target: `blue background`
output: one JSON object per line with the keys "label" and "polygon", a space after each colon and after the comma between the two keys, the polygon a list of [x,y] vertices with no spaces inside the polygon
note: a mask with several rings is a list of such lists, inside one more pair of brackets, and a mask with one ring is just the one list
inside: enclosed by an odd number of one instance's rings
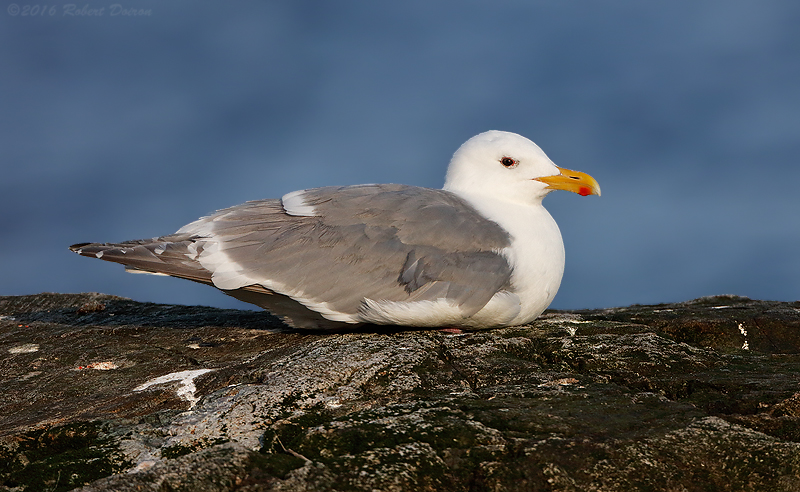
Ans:
{"label": "blue background", "polygon": [[440,187],[450,155],[470,136],[492,128],[520,133],[536,141],[557,165],[590,173],[602,185],[602,198],[554,192],[544,202],[561,227],[567,251],[567,267],[554,308],[590,308],[677,301],[723,293],[778,300],[800,299],[800,3],[795,0],[710,1],[574,0],[476,2],[402,1],[273,2],[119,1],[124,8],[150,8],[150,16],[111,15],[116,0],[95,0],[76,4],[104,11],[98,16],[64,16],[67,2],[57,3],[55,13],[32,17],[34,3],[21,2],[0,12],[0,235],[0,295],[98,291],[145,301],[247,307],[211,288],[176,279],[124,274],[121,266],[80,257],[66,250],[72,242],[131,240],[165,234],[216,209],[314,186],[384,182]]}

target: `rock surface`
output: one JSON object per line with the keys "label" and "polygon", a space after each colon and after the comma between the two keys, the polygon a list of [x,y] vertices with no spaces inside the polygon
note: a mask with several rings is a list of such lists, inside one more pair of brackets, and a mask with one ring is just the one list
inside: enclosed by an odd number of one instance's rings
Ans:
{"label": "rock surface", "polygon": [[432,490],[474,491],[578,490],[800,490],[800,304],[722,296],[666,305],[548,313],[531,325],[455,335],[436,331],[381,329],[356,333],[314,333],[289,331],[267,313],[139,303],[102,294],[0,297],[0,490],[169,491]]}

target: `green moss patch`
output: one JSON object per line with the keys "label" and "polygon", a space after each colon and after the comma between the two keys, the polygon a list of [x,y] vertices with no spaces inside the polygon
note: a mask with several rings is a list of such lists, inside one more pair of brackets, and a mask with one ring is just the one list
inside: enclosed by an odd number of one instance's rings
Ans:
{"label": "green moss patch", "polygon": [[6,443],[0,447],[0,484],[11,488],[18,487],[22,490],[46,490],[55,492],[71,490],[96,480],[116,473],[130,466],[110,439],[104,437],[101,426],[94,422],[80,422],[25,433]]}

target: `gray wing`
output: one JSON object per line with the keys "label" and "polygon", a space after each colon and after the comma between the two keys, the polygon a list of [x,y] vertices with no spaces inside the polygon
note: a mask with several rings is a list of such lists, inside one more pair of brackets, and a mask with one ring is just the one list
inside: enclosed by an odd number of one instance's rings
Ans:
{"label": "gray wing", "polygon": [[460,306],[464,316],[470,316],[482,308],[497,291],[509,287],[511,270],[506,259],[496,252],[510,245],[510,237],[499,225],[483,217],[462,199],[446,191],[399,185],[366,185],[360,186],[318,188],[292,193],[279,200],[255,201],[221,211],[186,226],[179,233],[200,237],[198,260],[213,273],[212,282],[219,288],[236,289],[255,284],[296,299],[309,306],[324,302],[326,309],[342,313],[356,314],[364,299],[399,301],[450,299]]}
{"label": "gray wing", "polygon": [[[270,309],[278,299],[287,296],[335,321],[348,321],[347,317],[336,319],[337,314],[356,315],[365,299],[406,302],[446,298],[459,306],[465,318],[480,310],[497,292],[510,287],[511,267],[499,251],[511,245],[509,236],[498,224],[483,217],[462,199],[446,191],[399,185],[364,185],[320,188],[290,193],[281,200],[254,201],[220,211],[187,225],[172,235],[146,240],[112,243],[77,244],[70,248],[78,253],[124,264],[128,270],[166,274],[216,286],[231,294]],[[263,302],[256,302],[255,296],[281,294]]]}

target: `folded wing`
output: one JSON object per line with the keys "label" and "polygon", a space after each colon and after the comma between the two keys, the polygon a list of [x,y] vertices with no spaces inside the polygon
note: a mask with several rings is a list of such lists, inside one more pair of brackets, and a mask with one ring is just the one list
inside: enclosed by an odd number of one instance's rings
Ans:
{"label": "folded wing", "polygon": [[[82,244],[71,247],[78,253],[124,264],[129,269],[170,275],[209,284],[284,316],[292,324],[301,325],[302,311],[313,311],[312,317],[347,323],[366,321],[361,314],[367,301],[410,304],[422,301],[445,301],[466,318],[477,312],[497,293],[510,288],[511,267],[501,253],[510,243],[510,237],[499,225],[483,217],[455,194],[444,191],[400,185],[368,185],[318,188],[291,193],[278,200],[255,201],[219,211],[181,228],[176,234],[148,240],[111,244]],[[291,310],[289,299],[302,306]]]}

